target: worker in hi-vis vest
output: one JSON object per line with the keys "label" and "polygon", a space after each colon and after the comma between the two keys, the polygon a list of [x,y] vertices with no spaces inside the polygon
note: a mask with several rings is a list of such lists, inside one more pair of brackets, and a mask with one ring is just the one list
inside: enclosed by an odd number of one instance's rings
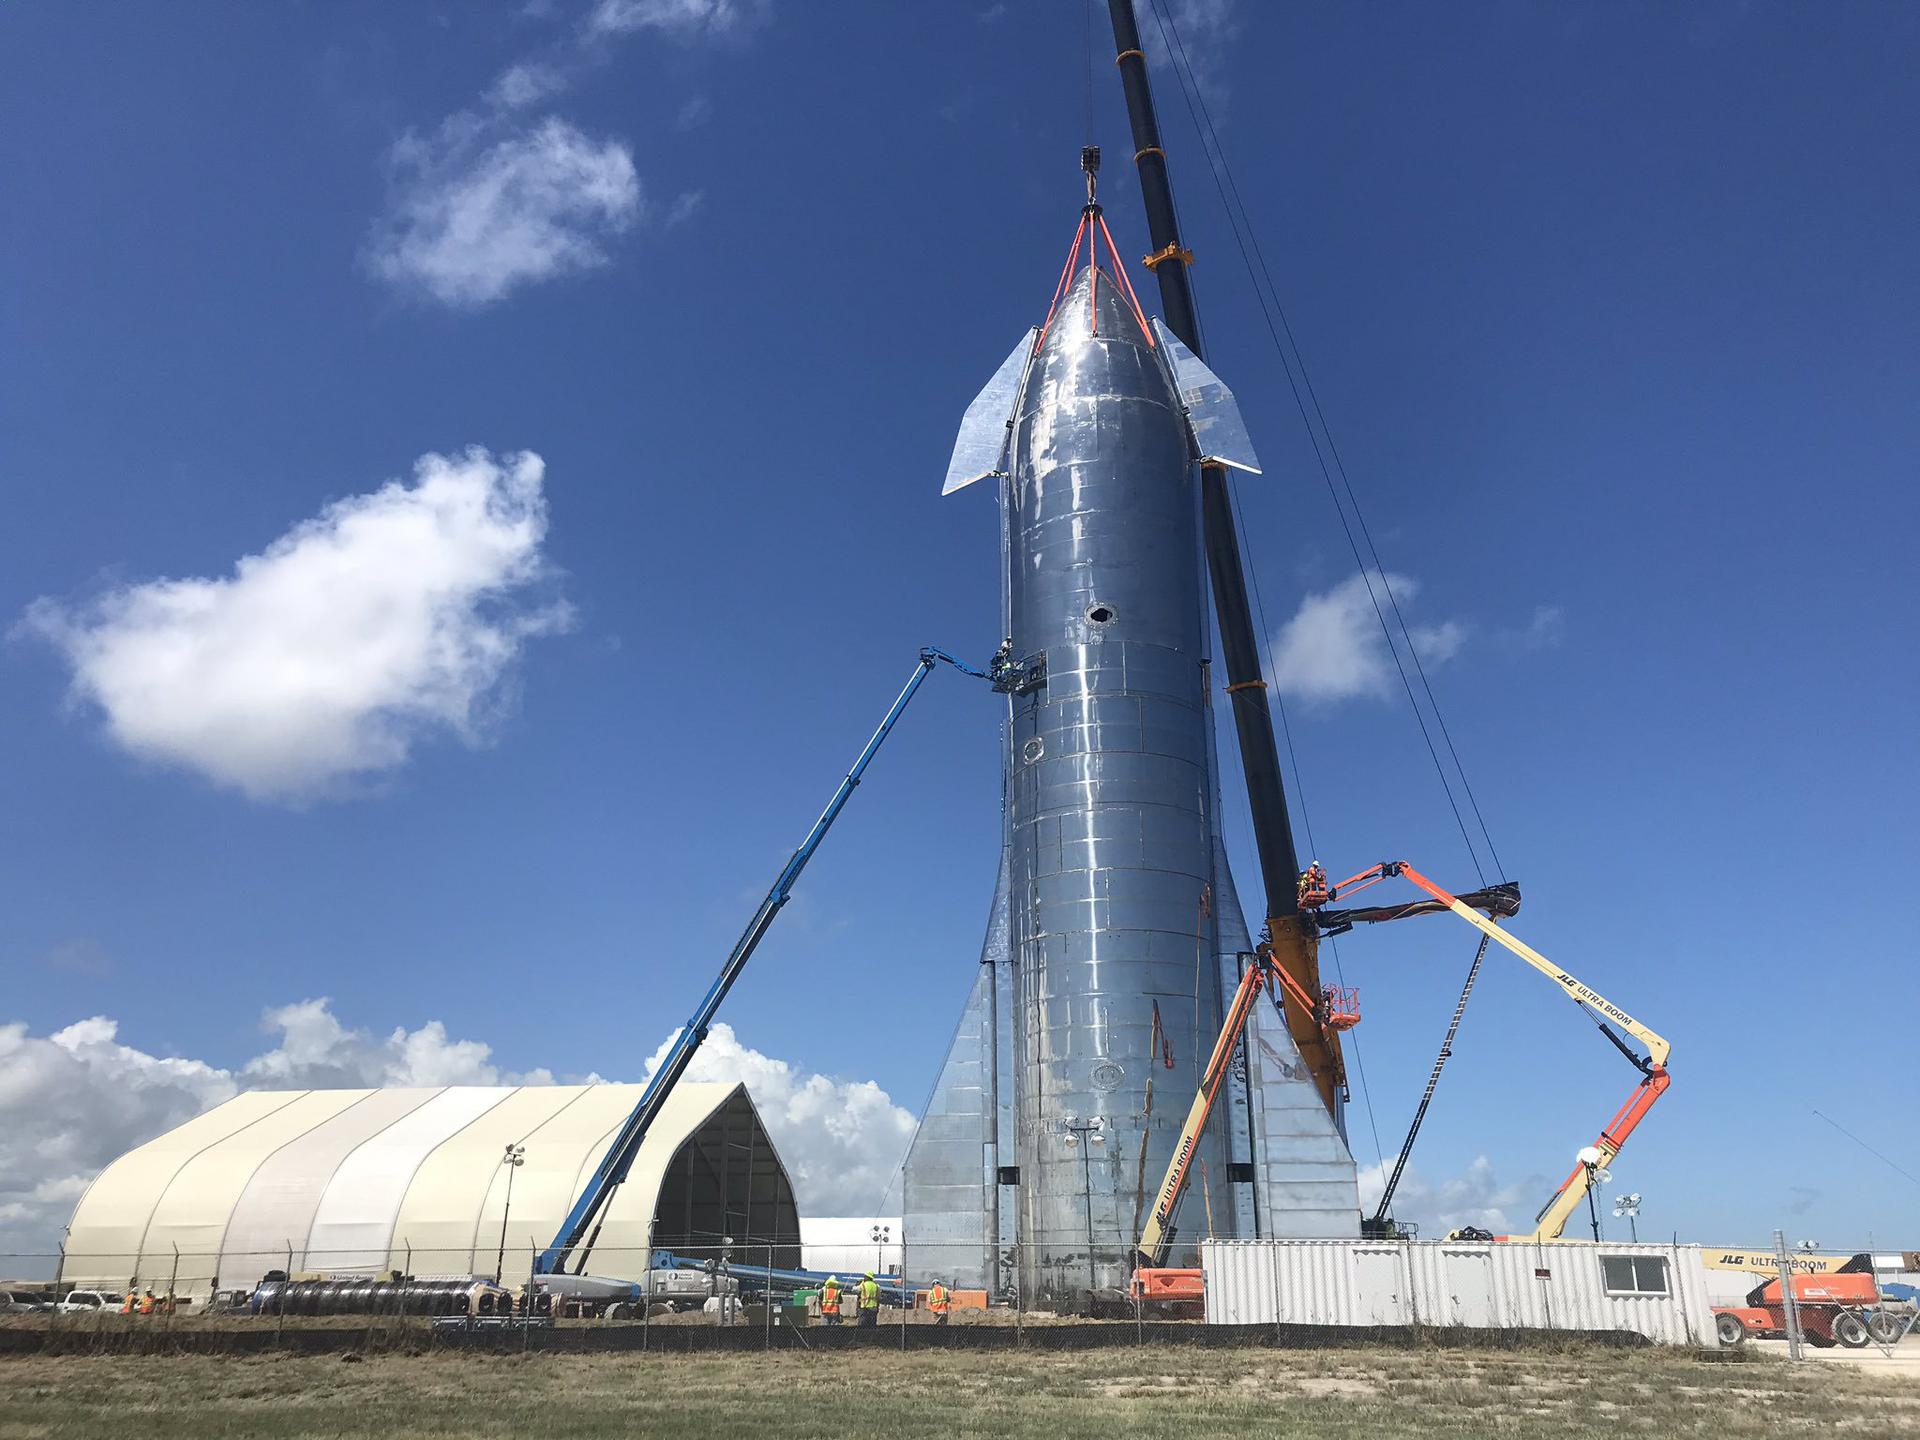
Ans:
{"label": "worker in hi-vis vest", "polygon": [[948,1325],[952,1304],[952,1293],[940,1280],[935,1280],[928,1293],[928,1307],[933,1316],[935,1325]]}
{"label": "worker in hi-vis vest", "polygon": [[824,1324],[837,1326],[840,1322],[841,1294],[841,1285],[836,1276],[829,1276],[820,1293],[820,1308]]}
{"label": "worker in hi-vis vest", "polygon": [[858,1311],[858,1325],[865,1327],[876,1327],[880,1300],[880,1289],[872,1272],[866,1272],[858,1289],[857,1301]]}

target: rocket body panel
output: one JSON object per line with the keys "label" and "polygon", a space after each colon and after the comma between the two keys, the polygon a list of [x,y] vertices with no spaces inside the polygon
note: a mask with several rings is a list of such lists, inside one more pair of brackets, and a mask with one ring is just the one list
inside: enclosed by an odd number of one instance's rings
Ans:
{"label": "rocket body panel", "polygon": [[[947,475],[946,493],[991,474],[1002,477],[1003,608],[1008,640],[1004,871],[993,927],[1008,976],[1007,1003],[990,1043],[1003,1049],[1011,1106],[981,1106],[962,1077],[1001,1072],[1001,1062],[969,1060],[977,1024],[964,1021],[924,1124],[942,1127],[908,1157],[906,1227],[912,1264],[937,1264],[934,1242],[982,1234],[965,1212],[967,1157],[991,1148],[1012,1172],[1018,1289],[1026,1305],[1078,1311],[1093,1292],[1125,1291],[1141,1232],[1222,1022],[1225,991],[1248,944],[1220,843],[1196,458],[1258,470],[1232,393],[1185,347],[1145,325],[1109,274],[1089,268],[1078,273],[1045,329],[1024,339],[968,409]],[[1167,1263],[1193,1263],[1193,1241],[1207,1234],[1356,1234],[1353,1165],[1282,1022],[1251,1027],[1228,1116],[1201,1135]],[[984,1176],[981,1215],[1001,1216],[999,1176]],[[1257,1163],[1236,1175],[1229,1163],[1250,1150]],[[1329,1216],[1289,1216],[1300,1202]]]}
{"label": "rocket body panel", "polygon": [[[1187,424],[1165,368],[1111,278],[1084,271],[1058,310],[1025,380],[1009,453],[1009,574],[1013,656],[1044,659],[1044,682],[1010,699],[1009,888],[1019,1052],[1018,1127],[1023,1290],[1033,1304],[1078,1307],[1090,1290],[1125,1290],[1136,1241],[1221,1016],[1209,907],[1212,849],[1197,496]],[[1225,1145],[1211,1133],[1200,1148],[1211,1174],[1225,1179]]]}

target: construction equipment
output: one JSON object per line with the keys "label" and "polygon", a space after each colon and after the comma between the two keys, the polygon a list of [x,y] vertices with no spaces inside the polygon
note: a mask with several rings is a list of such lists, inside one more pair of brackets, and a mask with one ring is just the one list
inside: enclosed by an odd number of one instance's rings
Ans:
{"label": "construction equipment", "polygon": [[[1230,456],[1200,454],[1200,501],[1202,536],[1220,642],[1218,653],[1235,730],[1254,837],[1270,946],[1276,960],[1309,996],[1320,992],[1319,960],[1313,928],[1301,911],[1296,883],[1299,868],[1256,626],[1229,482]],[[1194,258],[1182,235],[1134,0],[1107,0],[1116,61],[1128,113],[1134,157],[1152,249],[1147,261],[1156,278],[1165,326],[1200,361],[1206,356],[1189,270]],[[1296,1008],[1286,1011],[1292,1039],[1330,1117],[1338,1124],[1346,1094],[1344,1063],[1337,1032],[1321,1028]]]}
{"label": "construction equipment", "polygon": [[[1519,887],[1507,882],[1455,897],[1402,860],[1375,865],[1332,887],[1321,876],[1300,887],[1308,912],[1320,934],[1341,933],[1356,923],[1373,923],[1450,910],[1475,927],[1484,937],[1467,985],[1469,991],[1488,941],[1500,944],[1553,981],[1595,1019],[1602,1033],[1643,1073],[1640,1084],[1541,1211],[1531,1234],[1497,1238],[1539,1241],[1559,1239],[1570,1217],[1671,1079],[1665,1067],[1671,1047],[1663,1037],[1494,923],[1493,915],[1510,916],[1519,910]],[[1202,1271],[1162,1266],[1173,1236],[1173,1218],[1190,1176],[1191,1159],[1257,998],[1267,992],[1285,1011],[1294,1030],[1309,1024],[1329,1040],[1358,1023],[1360,1016],[1356,991],[1328,985],[1317,998],[1300,985],[1267,943],[1257,951],[1236,992],[1138,1245],[1132,1291],[1136,1299],[1193,1302],[1203,1296]],[[1324,904],[1394,877],[1405,878],[1431,898],[1403,905],[1327,911]],[[1394,1181],[1402,1172],[1467,1000],[1464,992],[1395,1170]],[[1393,1190],[1390,1182],[1369,1233],[1390,1234],[1387,1207]],[[1615,1026],[1647,1047],[1643,1056],[1616,1033]]]}
{"label": "construction equipment", "polygon": [[[1352,925],[1448,909],[1551,980],[1594,1019],[1601,1033],[1642,1073],[1640,1083],[1590,1147],[1584,1147],[1573,1170],[1538,1214],[1534,1229],[1526,1235],[1501,1237],[1512,1240],[1548,1241],[1560,1238],[1570,1217],[1589,1196],[1595,1180],[1605,1181],[1606,1171],[1635,1128],[1671,1083],[1666,1065],[1671,1048],[1666,1039],[1478,912],[1473,901],[1483,908],[1508,902],[1517,910],[1519,892],[1511,886],[1495,886],[1464,898],[1452,895],[1402,860],[1379,863],[1331,888],[1330,899],[1352,894],[1392,877],[1404,878],[1428,894],[1431,900],[1409,906],[1322,913],[1321,919]],[[1646,1053],[1637,1052],[1619,1033],[1640,1041]]]}
{"label": "construction equipment", "polygon": [[1173,1219],[1191,1177],[1193,1157],[1208,1118],[1230,1072],[1232,1059],[1255,1004],[1264,993],[1285,1011],[1281,995],[1292,1001],[1295,1012],[1328,1038],[1352,1028],[1361,1018],[1355,989],[1328,985],[1317,998],[1307,992],[1275,955],[1271,944],[1262,944],[1243,973],[1199,1085],[1136,1250],[1136,1267],[1130,1289],[1139,1301],[1191,1304],[1204,1296],[1201,1270],[1163,1266],[1174,1235]]}
{"label": "construction equipment", "polygon": [[583,1273],[611,1197],[627,1176],[653,1122],[694,1058],[722,1001],[789,898],[793,886],[859,784],[862,776],[923,682],[938,664],[946,664],[974,678],[989,679],[990,675],[935,647],[922,648],[914,671],[801,844],[785,865],[693,1014],[680,1029],[667,1054],[548,1247],[537,1256],[533,1268],[536,1276],[563,1273],[570,1258],[578,1257],[573,1274]]}
{"label": "construction equipment", "polygon": [[[1864,1348],[1874,1336],[1871,1315],[1881,1298],[1871,1269],[1864,1272],[1821,1274],[1794,1273],[1790,1277],[1800,1330],[1809,1344],[1829,1349],[1836,1344],[1850,1348]],[[1743,1306],[1714,1306],[1716,1333],[1722,1345],[1737,1346],[1751,1335],[1771,1339],[1788,1333],[1788,1322],[1780,1277],[1776,1276],[1750,1291]]]}

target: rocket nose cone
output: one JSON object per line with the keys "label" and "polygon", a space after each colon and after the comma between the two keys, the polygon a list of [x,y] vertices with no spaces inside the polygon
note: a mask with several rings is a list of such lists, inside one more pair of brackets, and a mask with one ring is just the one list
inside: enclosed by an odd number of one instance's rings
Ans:
{"label": "rocket nose cone", "polygon": [[1103,267],[1089,266],[1076,274],[1049,327],[1042,350],[1055,352],[1080,349],[1091,340],[1128,343],[1147,350],[1152,345],[1135,310],[1115,277]]}

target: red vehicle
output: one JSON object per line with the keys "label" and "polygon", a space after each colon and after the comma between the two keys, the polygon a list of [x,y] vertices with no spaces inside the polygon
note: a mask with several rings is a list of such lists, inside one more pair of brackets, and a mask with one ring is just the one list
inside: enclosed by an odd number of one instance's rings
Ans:
{"label": "red vehicle", "polygon": [[[1872,1273],[1839,1273],[1831,1274],[1796,1274],[1791,1277],[1801,1330],[1808,1342],[1823,1349],[1837,1344],[1851,1348],[1864,1348],[1870,1340],[1868,1313],[1879,1303],[1878,1289]],[[1780,1280],[1776,1276],[1748,1293],[1745,1306],[1715,1306],[1717,1335],[1723,1345],[1739,1345],[1750,1335],[1776,1339],[1787,1332]]]}

